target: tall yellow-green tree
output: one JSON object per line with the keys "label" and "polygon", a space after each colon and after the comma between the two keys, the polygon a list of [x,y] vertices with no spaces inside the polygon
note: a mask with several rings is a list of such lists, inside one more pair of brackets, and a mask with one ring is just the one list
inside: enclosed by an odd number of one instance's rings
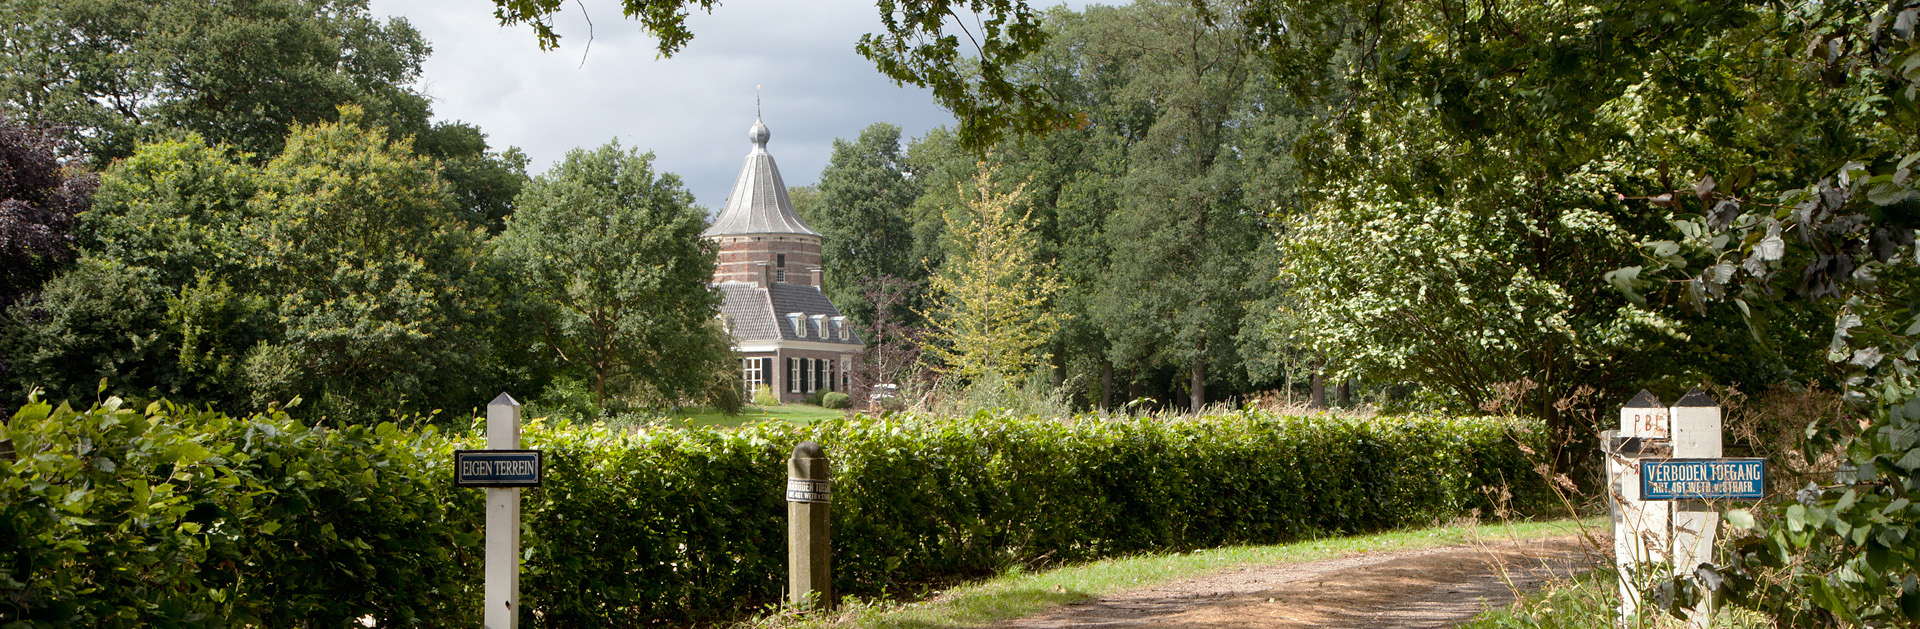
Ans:
{"label": "tall yellow-green tree", "polygon": [[1023,183],[1004,193],[997,191],[992,180],[997,169],[982,162],[972,183],[958,186],[963,203],[945,216],[951,246],[946,262],[930,280],[935,299],[932,309],[924,314],[932,324],[924,349],[943,365],[944,374],[971,381],[991,373],[1007,380],[1051,359],[1043,347],[1062,319],[1047,303],[1062,288],[1049,266],[1035,258],[1036,240],[1030,229]]}

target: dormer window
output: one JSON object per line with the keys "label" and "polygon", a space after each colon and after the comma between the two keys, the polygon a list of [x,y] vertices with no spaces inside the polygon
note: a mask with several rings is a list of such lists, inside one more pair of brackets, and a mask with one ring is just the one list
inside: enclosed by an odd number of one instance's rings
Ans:
{"label": "dormer window", "polygon": [[787,315],[793,330],[795,336],[805,338],[806,334],[804,319],[804,313],[794,312]]}
{"label": "dormer window", "polygon": [[816,338],[826,339],[830,338],[827,327],[827,315],[812,315],[811,318]]}
{"label": "dormer window", "polygon": [[832,318],[833,325],[836,332],[836,337],[840,340],[844,341],[849,339],[849,332],[847,328],[846,317],[842,316]]}

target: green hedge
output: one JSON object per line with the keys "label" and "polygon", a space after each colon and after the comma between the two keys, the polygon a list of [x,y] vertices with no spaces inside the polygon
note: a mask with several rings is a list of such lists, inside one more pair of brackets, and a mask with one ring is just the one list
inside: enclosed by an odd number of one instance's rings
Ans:
{"label": "green hedge", "polygon": [[[932,580],[985,574],[1018,563],[1051,563],[1135,552],[1279,541],[1432,522],[1491,507],[1485,487],[1507,484],[1521,511],[1547,508],[1549,494],[1517,444],[1538,438],[1523,425],[1488,419],[1385,418],[1349,420],[1242,413],[1188,420],[1010,419],[1005,417],[849,419],[796,427],[772,423],[734,431],[658,431],[630,437],[602,429],[528,424],[526,446],[547,450],[547,484],[525,493],[523,609],[527,626],[592,627],[726,619],[775,603],[784,582],[783,460],[793,444],[809,438],[825,444],[835,466],[835,575],[842,592],[871,593]],[[0,626],[17,620],[45,626],[335,626],[369,614],[383,626],[471,626],[478,621],[481,491],[450,488],[451,449],[479,446],[478,426],[454,436],[427,428],[366,427],[308,428],[278,412],[242,418],[160,404],[136,413],[113,400],[85,412],[30,403],[0,433]]]}

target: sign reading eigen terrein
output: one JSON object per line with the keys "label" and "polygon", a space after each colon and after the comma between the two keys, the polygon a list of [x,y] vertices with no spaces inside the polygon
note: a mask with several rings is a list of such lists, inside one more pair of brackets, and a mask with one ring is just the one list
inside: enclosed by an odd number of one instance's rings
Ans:
{"label": "sign reading eigen terrein", "polygon": [[488,487],[495,488],[536,487],[541,484],[542,459],[540,450],[455,450],[455,487]]}

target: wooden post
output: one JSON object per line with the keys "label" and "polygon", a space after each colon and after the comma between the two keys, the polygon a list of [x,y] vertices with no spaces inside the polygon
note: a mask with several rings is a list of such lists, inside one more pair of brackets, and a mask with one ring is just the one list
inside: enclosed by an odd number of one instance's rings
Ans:
{"label": "wooden post", "polygon": [[831,484],[829,463],[820,444],[806,440],[795,447],[788,462],[788,482],[786,495],[789,520],[789,603],[797,608],[831,610],[834,604],[831,576],[830,512]]}
{"label": "wooden post", "polygon": [[1639,612],[1640,600],[1639,587],[1648,583],[1647,575],[1641,566],[1663,560],[1666,552],[1670,518],[1669,503],[1642,501],[1638,459],[1662,451],[1669,438],[1669,411],[1659,399],[1643,390],[1621,409],[1620,428],[1607,434],[1607,468],[1610,490],[1615,557],[1619,575],[1620,609],[1621,622]]}
{"label": "wooden post", "polygon": [[[486,488],[485,567],[483,626],[487,629],[517,629],[519,616],[520,488]],[[487,418],[488,450],[517,450],[520,442],[521,404],[503,392],[488,405]]]}
{"label": "wooden post", "polygon": [[[1709,395],[1697,388],[1692,390],[1670,409],[1674,458],[1718,458],[1722,456],[1722,424],[1721,409]],[[1712,560],[1712,551],[1719,519],[1717,508],[1706,500],[1685,500],[1672,502],[1672,566],[1674,576],[1690,576],[1697,567]],[[1689,617],[1689,626],[1705,628],[1710,614],[1710,599],[1702,599]]]}

